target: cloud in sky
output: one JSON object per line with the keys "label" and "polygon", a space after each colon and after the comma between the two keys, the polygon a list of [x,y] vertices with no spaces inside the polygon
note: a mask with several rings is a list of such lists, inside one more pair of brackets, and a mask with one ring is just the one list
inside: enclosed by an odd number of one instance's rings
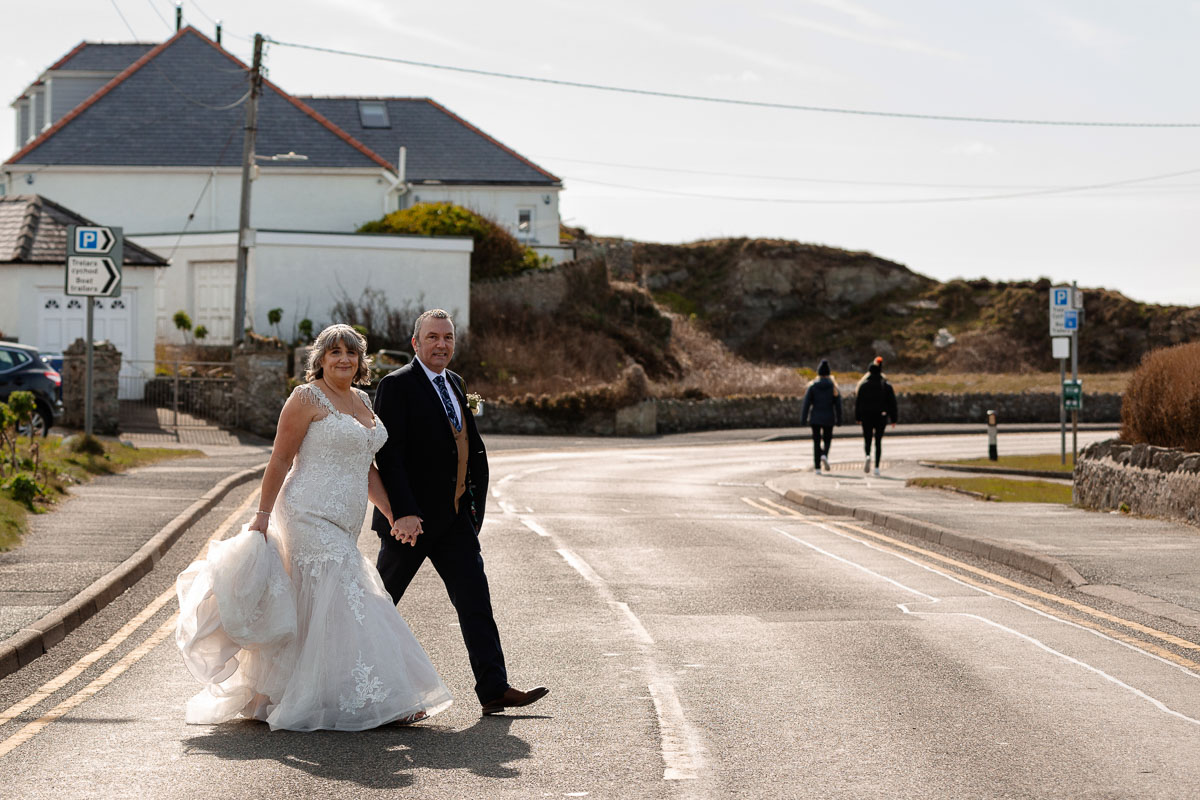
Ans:
{"label": "cloud in sky", "polygon": [[994,155],[999,151],[993,146],[981,141],[971,141],[956,144],[950,148],[950,152],[957,155],[962,155],[970,157],[977,157]]}
{"label": "cloud in sky", "polygon": [[1039,10],[1050,25],[1053,32],[1061,38],[1075,45],[1102,50],[1114,50],[1126,44],[1127,38],[1114,30],[1088,19],[1069,14],[1057,9],[1043,8]]}
{"label": "cloud in sky", "polygon": [[[871,46],[888,48],[932,56],[939,58],[956,60],[964,57],[960,53],[928,45],[914,39],[896,35],[864,33],[845,27],[808,18],[792,15],[773,15],[774,19],[794,27]],[[821,3],[838,3],[838,0],[817,0]],[[880,23],[873,22],[871,27],[879,27]]]}

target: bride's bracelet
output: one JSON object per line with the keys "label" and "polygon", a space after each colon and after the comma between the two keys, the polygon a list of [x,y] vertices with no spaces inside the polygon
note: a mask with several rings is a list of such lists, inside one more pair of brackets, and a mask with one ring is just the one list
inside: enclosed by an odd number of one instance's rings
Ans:
{"label": "bride's bracelet", "polygon": [[259,510],[255,513],[258,515],[265,515],[269,517],[271,512]]}

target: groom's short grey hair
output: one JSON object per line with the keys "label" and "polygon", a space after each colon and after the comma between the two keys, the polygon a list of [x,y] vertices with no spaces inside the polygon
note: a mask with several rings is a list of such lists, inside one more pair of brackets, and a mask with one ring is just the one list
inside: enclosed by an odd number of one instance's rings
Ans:
{"label": "groom's short grey hair", "polygon": [[453,319],[449,313],[442,309],[429,309],[418,316],[414,324],[413,335],[413,339],[419,339],[420,330],[424,321],[431,318],[444,319],[449,320],[452,326],[454,325]]}

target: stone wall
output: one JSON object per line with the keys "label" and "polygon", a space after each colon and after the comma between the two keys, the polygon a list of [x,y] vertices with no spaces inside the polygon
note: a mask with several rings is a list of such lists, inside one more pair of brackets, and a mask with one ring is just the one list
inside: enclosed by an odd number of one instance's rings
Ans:
{"label": "stone wall", "polygon": [[[614,433],[644,435],[727,429],[796,427],[800,424],[803,397],[756,396],[697,400],[659,399],[652,402],[654,409],[622,410],[620,424],[609,414],[592,415],[577,427],[534,410],[518,409],[503,401],[490,401],[487,405],[487,419],[479,425],[482,431],[492,433],[549,433],[610,435]],[[997,410],[1001,424],[1059,421],[1059,395],[1047,394],[906,394],[897,398],[901,424],[940,423],[986,423],[986,410]],[[1085,408],[1080,417],[1080,422],[1120,422],[1120,394],[1098,394],[1085,396]],[[854,395],[849,393],[843,400],[844,420],[853,423]],[[637,416],[638,422],[632,428],[627,421]]]}
{"label": "stone wall", "polygon": [[235,348],[233,358],[235,379],[234,395],[237,411],[237,427],[268,439],[274,438],[279,415],[288,394],[288,354],[283,344],[277,340],[248,335],[247,339]]}
{"label": "stone wall", "polygon": [[1129,444],[1113,439],[1092,444],[1081,452],[1075,468],[1073,498],[1077,505],[1098,510],[1124,510],[1141,515],[1159,517],[1200,525],[1200,454],[1142,444]]}
{"label": "stone wall", "polygon": [[605,270],[604,261],[596,259],[589,259],[562,263],[546,269],[526,272],[516,276],[472,283],[472,303],[490,306],[521,308],[526,307],[540,314],[549,314],[558,310],[567,299],[574,283],[579,279],[594,281],[598,277],[591,273]]}
{"label": "stone wall", "polygon": [[[119,374],[121,363],[121,354],[111,342],[98,341],[93,344],[93,433],[115,436],[119,431]],[[82,429],[86,427],[85,417],[86,371],[86,342],[80,337],[64,351],[62,378],[64,417],[57,423],[67,427]]]}
{"label": "stone wall", "polygon": [[[901,423],[944,423],[981,422],[985,420],[987,410],[996,409],[1000,423],[1058,422],[1061,397],[1057,392],[1039,393],[913,393],[898,395],[898,410]],[[1084,395],[1084,406],[1079,415],[1079,422],[1120,422],[1121,395],[1117,393],[1093,393]],[[851,394],[848,409],[853,409]]]}

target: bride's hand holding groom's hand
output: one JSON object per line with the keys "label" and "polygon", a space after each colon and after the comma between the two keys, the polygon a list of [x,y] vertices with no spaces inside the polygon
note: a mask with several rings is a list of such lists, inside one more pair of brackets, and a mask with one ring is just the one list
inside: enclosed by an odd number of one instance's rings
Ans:
{"label": "bride's hand holding groom's hand", "polygon": [[415,545],[418,536],[422,533],[421,522],[420,518],[414,515],[410,515],[396,519],[391,528],[391,535],[403,544]]}

